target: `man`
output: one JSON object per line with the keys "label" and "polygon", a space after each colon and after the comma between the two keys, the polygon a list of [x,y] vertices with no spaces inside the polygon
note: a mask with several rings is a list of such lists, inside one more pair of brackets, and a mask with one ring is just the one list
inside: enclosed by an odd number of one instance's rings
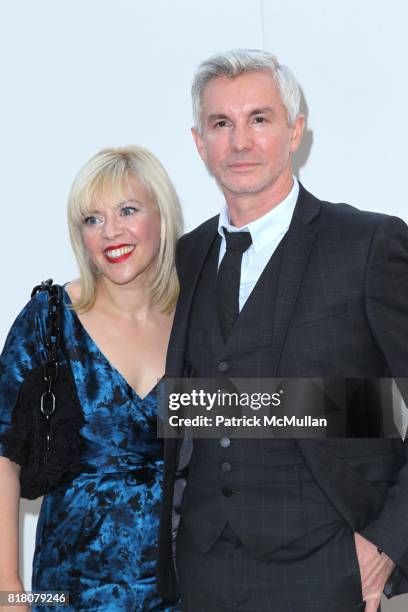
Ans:
{"label": "man", "polygon": [[[168,354],[167,377],[280,377],[344,377],[364,379],[408,376],[408,229],[398,218],[361,211],[347,205],[322,202],[306,191],[293,177],[291,156],[300,145],[305,119],[299,112],[300,90],[292,74],[266,51],[235,50],[202,63],[192,85],[195,125],[192,131],[198,152],[223,193],[227,204],[220,214],[180,239],[177,263],[181,288]],[[408,590],[408,473],[405,444],[397,439],[282,440],[194,439],[177,537],[176,570],[184,611],[318,612],[360,610],[376,612],[384,585],[389,596]],[[164,596],[174,597],[177,591],[170,535],[175,476],[182,446],[181,440],[165,440],[165,490],[158,580]]]}

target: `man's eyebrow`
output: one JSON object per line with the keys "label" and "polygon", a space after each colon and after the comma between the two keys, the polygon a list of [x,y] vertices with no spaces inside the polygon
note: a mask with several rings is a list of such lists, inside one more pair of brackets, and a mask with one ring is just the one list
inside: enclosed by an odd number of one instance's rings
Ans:
{"label": "man's eyebrow", "polygon": [[274,112],[272,107],[266,106],[268,107],[257,108],[252,111],[251,112],[250,114],[251,116],[261,114],[273,113]]}
{"label": "man's eyebrow", "polygon": [[[269,106],[265,106],[267,107],[262,107],[253,109],[250,113],[250,117],[251,116],[262,114],[270,114],[274,112],[273,108]],[[207,121],[210,123],[215,121],[224,120],[229,120],[228,116],[222,113],[214,113],[209,115],[208,114]]]}
{"label": "man's eyebrow", "polygon": [[208,115],[207,120],[209,122],[211,122],[219,120],[228,120],[228,119],[227,115],[220,113],[214,113],[216,114],[212,114]]}

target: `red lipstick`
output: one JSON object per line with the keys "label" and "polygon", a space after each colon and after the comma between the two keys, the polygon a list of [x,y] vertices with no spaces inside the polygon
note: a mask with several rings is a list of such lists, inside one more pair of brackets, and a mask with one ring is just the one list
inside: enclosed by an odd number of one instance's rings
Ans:
{"label": "red lipstick", "polygon": [[[120,263],[128,259],[133,252],[135,247],[134,245],[124,244],[114,245],[107,247],[104,251],[105,256],[109,263]],[[113,256],[113,253],[121,250],[126,249],[127,251],[122,253],[118,253]]]}

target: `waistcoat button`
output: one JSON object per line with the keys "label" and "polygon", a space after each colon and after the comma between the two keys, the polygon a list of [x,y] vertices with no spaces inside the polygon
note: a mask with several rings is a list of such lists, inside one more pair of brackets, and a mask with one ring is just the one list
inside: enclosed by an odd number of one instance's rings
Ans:
{"label": "waistcoat button", "polygon": [[221,361],[218,365],[218,370],[222,372],[226,372],[229,370],[229,366],[228,362],[224,361]]}

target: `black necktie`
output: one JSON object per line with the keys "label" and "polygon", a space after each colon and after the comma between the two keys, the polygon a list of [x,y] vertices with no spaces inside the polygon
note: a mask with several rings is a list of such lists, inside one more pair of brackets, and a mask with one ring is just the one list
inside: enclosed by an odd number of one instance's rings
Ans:
{"label": "black necktie", "polygon": [[247,232],[228,232],[224,227],[223,229],[226,241],[226,252],[219,267],[217,279],[217,313],[224,341],[226,341],[239,314],[239,296],[241,269],[242,256],[252,243],[251,233]]}

